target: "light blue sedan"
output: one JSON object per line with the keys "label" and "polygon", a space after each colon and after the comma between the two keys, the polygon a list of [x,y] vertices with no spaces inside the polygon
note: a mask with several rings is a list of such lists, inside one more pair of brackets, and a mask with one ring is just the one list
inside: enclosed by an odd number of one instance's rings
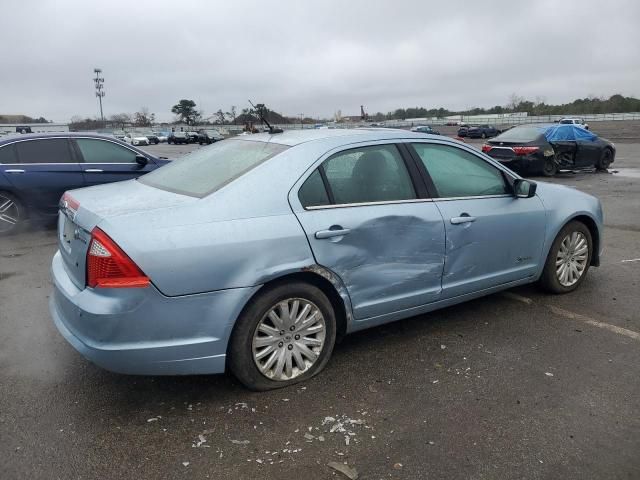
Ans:
{"label": "light blue sedan", "polygon": [[360,129],[356,130],[309,130],[247,136],[210,145],[136,180],[75,190],[64,194],[59,217],[59,249],[52,262],[54,290],[49,308],[59,332],[85,357],[108,370],[133,374],[210,374],[230,370],[248,388],[262,390],[286,386],[312,377],[326,367],[337,336],[427,312],[522,284],[537,282],[553,293],[574,291],[584,280],[589,267],[599,265],[603,219],[599,200],[568,187],[525,180],[479,151],[451,139],[396,130]]}

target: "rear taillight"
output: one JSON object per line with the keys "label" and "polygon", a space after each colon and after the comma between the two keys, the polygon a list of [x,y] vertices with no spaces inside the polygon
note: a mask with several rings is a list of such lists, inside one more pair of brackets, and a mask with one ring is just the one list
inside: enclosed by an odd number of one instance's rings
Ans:
{"label": "rear taillight", "polygon": [[137,288],[149,286],[150,280],[114,241],[100,229],[96,227],[91,233],[91,239],[87,254],[87,286],[94,288]]}
{"label": "rear taillight", "polygon": [[512,147],[512,148],[514,152],[517,156],[522,156],[537,152],[540,148],[536,146],[524,146],[522,147]]}
{"label": "rear taillight", "polygon": [[60,202],[62,207],[72,209],[70,210],[76,211],[78,210],[80,205],[78,201],[73,198],[68,192],[65,192],[62,197]]}
{"label": "rear taillight", "polygon": [[482,152],[487,153],[494,147],[490,146],[492,145],[484,144],[481,149],[482,149]]}

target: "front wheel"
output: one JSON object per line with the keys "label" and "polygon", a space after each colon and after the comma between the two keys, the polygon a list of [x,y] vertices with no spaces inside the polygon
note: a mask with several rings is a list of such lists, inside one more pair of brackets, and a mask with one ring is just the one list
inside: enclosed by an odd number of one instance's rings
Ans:
{"label": "front wheel", "polygon": [[253,390],[261,391],[285,387],[308,379],[319,373],[325,366],[329,359],[334,346],[336,334],[336,319],[331,303],[324,293],[315,286],[301,282],[290,282],[268,288],[251,301],[238,319],[231,337],[228,353],[228,364],[230,369],[242,384]]}
{"label": "front wheel", "polygon": [[22,227],[27,217],[26,209],[18,199],[10,193],[4,192],[0,192],[0,235],[7,235],[18,232]]}
{"label": "front wheel", "polygon": [[598,170],[602,170],[604,171],[608,169],[611,164],[613,160],[613,153],[611,149],[607,148],[605,148],[601,156],[601,157],[597,163],[596,166]]}
{"label": "front wheel", "polygon": [[548,255],[540,281],[540,285],[546,290],[553,293],[567,293],[573,291],[583,282],[590,265],[592,256],[592,239],[590,231],[583,222],[573,221],[565,226],[556,237]]}

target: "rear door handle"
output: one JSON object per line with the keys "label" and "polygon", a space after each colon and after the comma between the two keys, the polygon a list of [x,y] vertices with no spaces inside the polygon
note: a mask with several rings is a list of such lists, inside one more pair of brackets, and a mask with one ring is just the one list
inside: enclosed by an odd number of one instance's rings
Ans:
{"label": "rear door handle", "polygon": [[16,174],[25,173],[25,170],[23,169],[8,169],[3,172],[8,173]]}
{"label": "rear door handle", "polygon": [[475,222],[476,218],[476,217],[469,216],[468,214],[463,214],[459,217],[454,217],[450,219],[451,224],[457,225],[459,224],[470,223]]}
{"label": "rear door handle", "polygon": [[86,169],[85,172],[88,173],[101,173],[104,171],[101,169]]}
{"label": "rear door handle", "polygon": [[339,228],[337,229],[322,230],[315,233],[315,239],[324,239],[341,236],[346,235],[350,233],[350,229]]}

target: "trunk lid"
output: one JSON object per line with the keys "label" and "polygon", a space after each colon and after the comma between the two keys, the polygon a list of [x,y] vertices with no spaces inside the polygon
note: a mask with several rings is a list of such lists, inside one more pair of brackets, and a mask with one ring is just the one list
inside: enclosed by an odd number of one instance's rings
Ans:
{"label": "trunk lid", "polygon": [[197,201],[197,198],[177,194],[145,185],[135,180],[131,180],[69,191],[61,201],[58,222],[58,244],[65,268],[72,282],[80,289],[84,289],[86,285],[86,257],[91,237],[91,231],[103,220],[115,217],[154,210],[174,207]]}

